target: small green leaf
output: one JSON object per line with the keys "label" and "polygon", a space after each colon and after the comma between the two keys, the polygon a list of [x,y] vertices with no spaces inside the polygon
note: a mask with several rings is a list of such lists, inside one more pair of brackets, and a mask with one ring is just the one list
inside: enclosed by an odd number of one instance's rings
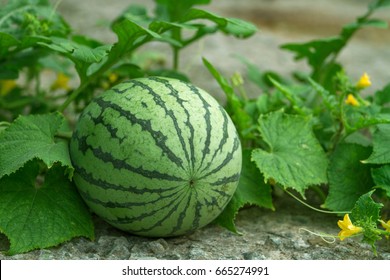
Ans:
{"label": "small green leaf", "polygon": [[215,23],[220,30],[227,34],[232,35],[236,37],[242,38],[246,38],[252,36],[257,30],[256,26],[251,23],[239,19],[233,18],[225,18],[217,15],[210,12],[198,9],[191,9],[179,20],[182,22],[188,22],[194,20],[204,19],[209,20]]}
{"label": "small green leaf", "polygon": [[251,23],[247,21],[241,20],[243,19],[233,18],[226,18],[227,22],[227,23],[226,27],[221,28],[222,31],[227,34],[232,35],[238,38],[247,38],[251,36],[257,32],[257,27]]}
{"label": "small green leaf", "polygon": [[30,161],[21,169],[18,172],[0,179],[0,231],[6,235],[10,241],[10,248],[8,254],[14,254],[21,253],[40,248],[44,248],[54,246],[78,236],[83,236],[92,239],[94,238],[93,224],[88,210],[75,188],[64,175],[65,169],[59,165],[55,165],[50,169],[44,175],[40,174],[39,166],[37,161]]}
{"label": "small green leaf", "polygon": [[[118,38],[118,40],[113,46],[111,50],[108,55],[107,61],[105,65],[112,63],[117,63],[118,58],[122,57],[127,54],[129,54],[135,50],[139,47],[145,44],[150,41],[155,40],[165,42],[175,46],[181,46],[180,42],[178,42],[169,36],[161,35],[150,29],[144,27],[130,20],[125,18],[125,19],[118,21],[113,24],[112,29],[116,34]],[[158,26],[154,26],[154,28],[159,29]]]}
{"label": "small green leaf", "polygon": [[334,95],[333,95],[320,84],[313,80],[314,79],[309,78],[308,80],[310,84],[316,92],[320,95],[322,99],[324,104],[330,112],[332,112],[337,108],[338,104],[339,103]]}
{"label": "small green leaf", "polygon": [[260,116],[259,121],[259,130],[263,139],[269,145],[269,151],[258,149],[253,150],[252,159],[263,174],[266,180],[273,179],[279,184],[286,188],[293,188],[303,195],[308,186],[321,184],[327,182],[326,172],[327,166],[327,158],[322,148],[313,134],[310,119],[295,115],[288,115],[279,111]]}
{"label": "small green leaf", "polygon": [[290,43],[282,45],[281,48],[294,52],[296,54],[295,58],[296,60],[307,59],[308,63],[315,69],[324,63],[327,57],[341,49],[345,43],[341,37],[337,36],[335,37],[325,38],[314,40],[304,43]]}
{"label": "small green leaf", "polygon": [[380,217],[380,210],[383,206],[382,204],[374,202],[371,196],[375,192],[373,190],[360,196],[356,202],[354,206],[350,215],[356,225],[362,226],[366,223],[372,224],[376,224]]}
{"label": "small green leaf", "polygon": [[238,233],[234,223],[235,218],[239,210],[246,205],[254,205],[274,210],[274,207],[272,203],[271,188],[270,186],[264,183],[264,179],[254,163],[250,160],[251,154],[251,150],[243,150],[243,164],[239,184],[233,197],[225,209],[216,220],[217,223],[222,226],[235,233]]}
{"label": "small green leaf", "polygon": [[385,165],[379,168],[373,168],[371,171],[373,179],[375,183],[376,188],[379,188],[385,191],[388,198],[390,198],[390,165]]}
{"label": "small green leaf", "polygon": [[385,8],[390,6],[390,0],[377,0],[372,2],[371,2],[369,6],[370,9],[373,10],[381,8]]}
{"label": "small green leaf", "polygon": [[281,93],[290,103],[294,111],[299,114],[304,116],[306,115],[310,115],[310,109],[304,106],[303,101],[298,95],[297,92],[302,92],[303,88],[302,87],[290,86],[283,85],[271,77],[269,77],[270,82],[278,89]]}
{"label": "small green leaf", "polygon": [[113,45],[103,45],[97,46],[93,48],[89,46],[80,44],[70,40],[64,38],[56,37],[50,37],[50,43],[38,42],[39,45],[44,46],[52,50],[68,55],[75,60],[80,61],[91,64],[92,63],[97,63],[101,61],[108,53]]}
{"label": "small green leaf", "polygon": [[203,58],[203,62],[206,67],[212,75],[226,95],[228,99],[229,98],[233,98],[231,97],[234,96],[234,90],[233,88],[225,77],[221,74],[218,71],[206,58]]}
{"label": "small green leaf", "polygon": [[380,235],[377,230],[377,223],[380,218],[380,211],[383,206],[382,204],[374,202],[371,197],[374,191],[371,191],[360,196],[352,210],[350,215],[354,225],[358,226],[363,228],[363,234],[364,236],[363,241],[371,245],[376,254],[375,242],[381,239]]}
{"label": "small green leaf", "polygon": [[197,5],[203,5],[208,4],[212,1],[210,0],[188,0],[184,1],[170,0],[155,0],[158,4],[157,9],[158,15],[163,18],[167,18],[171,21],[177,21],[190,9],[194,6]]}
{"label": "small green leaf", "polygon": [[329,164],[328,174],[329,188],[329,193],[323,207],[336,211],[350,211],[359,197],[373,188],[373,184],[371,176],[370,167],[361,163],[361,160],[371,153],[371,148],[362,146],[357,144],[344,143],[339,145],[331,156]]}
{"label": "small green leaf", "polygon": [[377,128],[373,134],[373,151],[372,153],[368,158],[363,161],[364,163],[377,164],[386,164],[390,163],[390,125],[388,124],[381,124],[383,125],[378,125]]}
{"label": "small green leaf", "polygon": [[50,113],[52,114],[39,115],[20,116],[8,127],[0,134],[0,178],[14,172],[23,166],[26,162],[36,158],[40,159],[49,167],[58,162],[69,169],[68,171],[72,172],[73,168],[70,160],[67,141],[55,139],[55,135],[59,132],[66,122],[64,116],[59,113]]}

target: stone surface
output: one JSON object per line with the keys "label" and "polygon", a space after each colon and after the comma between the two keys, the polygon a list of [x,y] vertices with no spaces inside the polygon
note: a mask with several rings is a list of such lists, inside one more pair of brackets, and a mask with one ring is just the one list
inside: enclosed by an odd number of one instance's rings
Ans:
{"label": "stone surface", "polygon": [[[96,227],[96,241],[90,241],[84,238],[76,238],[57,247],[33,251],[25,254],[10,256],[0,255],[0,259],[125,259],[138,259],[143,260],[164,259],[171,260],[182,259],[261,260],[267,259],[306,260],[342,260],[353,259],[364,260],[381,259],[390,260],[390,240],[383,239],[378,244],[378,253],[376,257],[369,246],[360,242],[360,237],[342,241],[336,240],[330,243],[301,229],[303,227],[313,232],[337,235],[338,231],[337,223],[338,217],[309,210],[298,202],[287,196],[277,196],[275,200],[275,211],[268,210],[252,207],[241,210],[237,217],[236,224],[242,235],[235,234],[215,225],[209,225],[191,234],[179,237],[160,239],[147,238],[135,236],[120,231],[112,227],[98,218],[94,216]],[[0,246],[5,246],[2,241]]]}

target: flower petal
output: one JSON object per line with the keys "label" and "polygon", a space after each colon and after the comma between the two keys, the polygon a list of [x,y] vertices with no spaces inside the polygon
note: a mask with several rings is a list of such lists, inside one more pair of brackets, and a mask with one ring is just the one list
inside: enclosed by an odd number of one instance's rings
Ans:
{"label": "flower petal", "polygon": [[371,84],[370,78],[367,73],[364,73],[361,77],[357,84],[356,85],[357,88],[359,89],[363,89],[372,85]]}

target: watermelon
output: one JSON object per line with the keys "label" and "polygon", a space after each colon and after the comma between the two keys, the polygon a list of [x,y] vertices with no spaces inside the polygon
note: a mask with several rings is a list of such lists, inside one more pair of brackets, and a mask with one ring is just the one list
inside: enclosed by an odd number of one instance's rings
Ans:
{"label": "watermelon", "polygon": [[120,83],[92,100],[79,117],[70,144],[70,152],[72,163],[75,169],[74,181],[81,195],[91,210],[110,224],[122,230],[138,235],[154,237],[174,236],[184,234],[206,225],[212,221],[220,214],[231,199],[236,189],[240,177],[242,156],[240,141],[234,125],[228,115],[216,100],[203,90],[180,80],[158,77],[135,79]]}

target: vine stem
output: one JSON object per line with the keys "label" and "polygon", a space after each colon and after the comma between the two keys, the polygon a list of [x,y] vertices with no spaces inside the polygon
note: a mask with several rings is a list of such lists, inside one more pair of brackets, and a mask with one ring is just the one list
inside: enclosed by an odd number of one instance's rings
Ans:
{"label": "vine stem", "polygon": [[71,131],[58,131],[55,135],[55,137],[67,140],[70,140],[72,136],[73,132]]}
{"label": "vine stem", "polygon": [[67,99],[58,109],[58,111],[63,112],[74,99],[90,84],[91,80],[90,78],[89,80],[83,83],[81,83],[79,87],[74,91],[71,94]]}
{"label": "vine stem", "polygon": [[[179,68],[179,55],[180,49],[181,47],[176,46],[172,46],[173,50],[173,69],[177,71]],[[181,30],[178,28],[176,28],[172,30],[172,36],[176,41],[181,42]]]}
{"label": "vine stem", "polygon": [[298,201],[305,206],[313,210],[321,213],[332,214],[348,214],[352,212],[350,211],[331,211],[319,209],[312,206],[302,200],[293,194],[289,191],[285,189],[284,191],[292,197]]}
{"label": "vine stem", "polygon": [[322,240],[329,244],[331,244],[335,243],[335,242],[338,237],[333,235],[322,233],[317,233],[309,230],[305,228],[299,228],[299,231],[305,231],[313,235],[321,237]]}

